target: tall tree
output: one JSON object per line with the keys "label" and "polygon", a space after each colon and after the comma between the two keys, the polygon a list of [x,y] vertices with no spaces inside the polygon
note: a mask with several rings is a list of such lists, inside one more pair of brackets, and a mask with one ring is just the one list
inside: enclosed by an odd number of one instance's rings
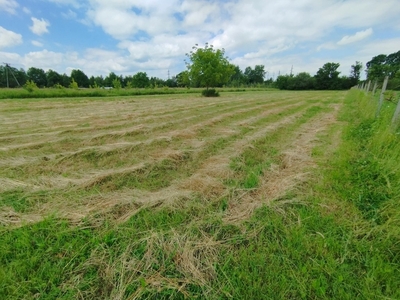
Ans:
{"label": "tall tree", "polygon": [[351,70],[349,78],[350,80],[351,85],[353,86],[357,85],[360,79],[361,71],[363,66],[361,62],[357,61],[356,61],[354,65],[351,65]]}
{"label": "tall tree", "polygon": [[185,71],[183,71],[176,75],[176,80],[178,88],[179,87],[188,87],[190,86],[189,73],[187,70]]}
{"label": "tall tree", "polygon": [[245,70],[244,74],[247,78],[249,84],[259,84],[264,82],[264,79],[266,72],[264,69],[264,65],[256,65],[254,69],[250,68],[252,67],[247,67]]}
{"label": "tall tree", "polygon": [[112,87],[113,85],[114,80],[119,79],[117,75],[114,72],[110,72],[109,75],[104,78],[104,85],[108,87]]}
{"label": "tall tree", "polygon": [[340,72],[336,70],[339,68],[340,65],[341,64],[337,63],[330,62],[325,64],[320,68],[315,76],[316,82],[316,88],[322,90],[334,90],[340,88],[340,81],[339,76]]}
{"label": "tall tree", "polygon": [[58,84],[62,85],[63,81],[62,79],[62,75],[61,75],[55,71],[54,71],[50,69],[46,72],[47,85],[46,83],[47,88],[48,87],[52,87]]}
{"label": "tall tree", "polygon": [[61,75],[62,79],[62,86],[67,87],[69,87],[70,83],[71,83],[71,79],[68,75],[64,73],[65,74]]}
{"label": "tall tree", "polygon": [[88,88],[89,86],[89,79],[86,74],[82,71],[78,69],[75,69],[71,71],[71,79],[73,79],[78,85],[80,87]]}
{"label": "tall tree", "polygon": [[246,78],[246,77],[240,67],[236,65],[233,65],[233,72],[229,81],[229,85],[236,87],[238,87],[247,83]]}
{"label": "tall tree", "polygon": [[400,51],[387,55],[385,54],[381,54],[372,58],[371,61],[367,62],[366,67],[367,78],[371,80],[378,79],[376,80],[382,81],[386,75],[390,78],[395,78],[396,74],[400,69]]}
{"label": "tall tree", "polygon": [[132,87],[137,88],[145,88],[149,86],[150,84],[150,80],[148,77],[146,72],[137,72],[132,78],[132,82],[131,80]]}
{"label": "tall tree", "polygon": [[32,81],[39,87],[45,87],[47,83],[47,81],[46,74],[44,70],[39,68],[32,67],[28,69],[27,73],[28,79]]}
{"label": "tall tree", "polygon": [[195,45],[190,53],[186,54],[190,61],[186,63],[190,82],[201,87],[206,87],[207,91],[211,87],[218,87],[227,83],[234,71],[232,66],[225,55],[224,49],[214,49],[213,46],[206,43],[204,49]]}

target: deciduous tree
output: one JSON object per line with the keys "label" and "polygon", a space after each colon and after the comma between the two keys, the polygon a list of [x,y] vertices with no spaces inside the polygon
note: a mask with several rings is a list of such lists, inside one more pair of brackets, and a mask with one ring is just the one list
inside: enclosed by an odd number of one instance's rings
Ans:
{"label": "deciduous tree", "polygon": [[316,80],[316,88],[322,90],[334,90],[339,88],[340,83],[339,76],[340,72],[336,70],[339,68],[340,64],[338,63],[337,63],[330,62],[325,64],[320,68],[315,76]]}
{"label": "deciduous tree", "polygon": [[357,61],[356,61],[354,65],[351,65],[351,70],[349,78],[350,80],[351,85],[353,86],[357,85],[360,79],[361,71],[363,66],[361,62]]}
{"label": "deciduous tree", "polygon": [[188,76],[192,85],[197,85],[201,87],[206,87],[207,91],[211,87],[219,87],[227,83],[234,72],[233,65],[230,64],[228,59],[225,55],[224,49],[214,49],[213,46],[206,43],[204,49],[195,45],[190,53],[186,54],[189,60],[186,63],[188,71]]}
{"label": "deciduous tree", "polygon": [[28,69],[27,73],[28,79],[32,81],[39,87],[45,87],[47,83],[47,81],[46,74],[44,70],[39,68],[32,67]]}
{"label": "deciduous tree", "polygon": [[137,88],[144,88],[148,87],[150,83],[150,79],[148,77],[146,72],[138,72],[133,76],[131,81],[132,85],[132,87]]}
{"label": "deciduous tree", "polygon": [[73,79],[78,85],[80,87],[88,88],[89,86],[89,79],[86,74],[82,71],[78,69],[75,69],[71,71],[71,79]]}
{"label": "deciduous tree", "polygon": [[47,86],[48,87],[52,87],[58,84],[62,85],[63,81],[62,79],[62,75],[61,75],[55,71],[54,71],[50,69],[46,72]]}

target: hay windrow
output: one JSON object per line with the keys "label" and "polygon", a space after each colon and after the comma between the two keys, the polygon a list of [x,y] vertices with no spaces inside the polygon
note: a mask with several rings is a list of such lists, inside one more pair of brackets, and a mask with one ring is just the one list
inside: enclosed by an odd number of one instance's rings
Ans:
{"label": "hay windrow", "polygon": [[[155,98],[153,103],[146,99],[124,100],[113,103],[105,101],[102,106],[90,101],[78,104],[53,103],[50,110],[40,111],[47,106],[46,102],[30,103],[32,110],[26,112],[26,117],[22,119],[19,114],[7,114],[6,121],[7,126],[2,128],[0,134],[13,128],[13,142],[4,145],[2,165],[7,175],[0,175],[1,191],[24,190],[28,193],[36,191],[47,191],[54,195],[52,201],[36,205],[32,213],[55,214],[76,221],[80,218],[103,212],[109,213],[119,220],[126,220],[146,205],[155,206],[198,197],[212,201],[230,193],[230,188],[225,185],[225,181],[235,175],[230,167],[230,160],[244,150],[251,142],[295,121],[303,109],[313,104],[314,99],[298,101],[293,95],[284,99],[276,98],[269,100],[267,95],[259,94],[253,100],[234,95],[230,98],[217,100],[201,99],[193,105],[187,105],[188,99],[167,97],[167,101]],[[187,175],[178,180],[172,180],[167,187],[154,191],[118,188],[114,190],[115,180],[145,176],[164,161],[170,162],[169,168],[179,170],[186,168]],[[62,197],[70,191],[79,195],[80,191],[87,191],[75,201],[70,203]],[[220,140],[226,141],[223,146],[216,145],[215,154],[203,151]],[[298,158],[288,152],[283,158],[288,165]],[[290,186],[291,179],[281,186]],[[265,196],[273,192],[264,191]],[[268,118],[276,118],[272,123]],[[113,213],[113,206],[117,207]]]}

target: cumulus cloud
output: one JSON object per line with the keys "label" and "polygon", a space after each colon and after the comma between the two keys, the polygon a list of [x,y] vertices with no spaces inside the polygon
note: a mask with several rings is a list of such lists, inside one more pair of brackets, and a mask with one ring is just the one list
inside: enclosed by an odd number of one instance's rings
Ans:
{"label": "cumulus cloud", "polygon": [[16,14],[16,10],[19,6],[17,2],[14,0],[0,0],[0,11],[4,11],[11,14]]}
{"label": "cumulus cloud", "polygon": [[42,18],[42,19],[39,20],[39,19],[32,17],[31,19],[33,23],[33,25],[29,27],[32,32],[37,35],[42,35],[49,32],[47,27],[50,26],[50,23]]}
{"label": "cumulus cloud", "polygon": [[[64,18],[81,22],[89,27],[89,31],[101,30],[115,40],[114,45],[107,40],[106,50],[101,48],[102,41],[99,41],[99,46],[91,45],[89,49],[65,53],[47,53],[54,58],[53,63],[60,61],[60,69],[80,68],[88,74],[104,75],[111,71],[124,74],[130,74],[140,71],[146,71],[150,75],[165,78],[168,70],[172,75],[185,69],[184,61],[185,55],[196,43],[201,46],[208,42],[218,48],[225,48],[227,55],[242,68],[262,63],[269,72],[274,74],[289,72],[293,64],[295,71],[315,71],[327,61],[338,61],[343,52],[330,50],[341,48],[345,52],[343,45],[351,45],[353,51],[345,62],[365,59],[360,51],[365,45],[357,42],[372,36],[376,39],[383,28],[389,28],[393,33],[399,26],[397,17],[400,13],[400,7],[397,0],[387,0],[378,5],[375,0],[364,0],[361,7],[358,0],[325,0],[321,1],[307,0],[284,0],[276,1],[254,0],[218,1],[202,0],[171,0],[167,1],[151,0],[142,1],[134,0],[42,0],[65,6],[60,14]],[[47,21],[35,19],[38,24],[36,34],[44,34],[50,25]],[[27,63],[33,55],[41,62],[38,51],[22,57]],[[13,0],[0,0],[0,8],[2,3],[18,3]],[[80,49],[79,46],[68,45],[68,49]],[[391,53],[381,48],[378,53]],[[84,13],[86,19],[78,21]],[[343,66],[345,71],[350,67]],[[376,31],[374,37],[372,27]]]}
{"label": "cumulus cloud", "polygon": [[355,34],[350,36],[348,35],[344,36],[341,40],[336,43],[339,45],[344,45],[349,44],[360,41],[372,35],[373,33],[372,27],[367,29],[363,31],[360,31]]}
{"label": "cumulus cloud", "polygon": [[0,49],[14,46],[18,45],[22,43],[22,35],[19,34],[12,31],[10,31],[0,26]]}

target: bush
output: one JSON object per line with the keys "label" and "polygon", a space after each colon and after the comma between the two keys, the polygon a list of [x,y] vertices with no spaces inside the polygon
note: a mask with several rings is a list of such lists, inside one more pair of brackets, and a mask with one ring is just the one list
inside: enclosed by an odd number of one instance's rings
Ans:
{"label": "bush", "polygon": [[205,97],[220,97],[219,92],[218,92],[214,89],[206,89],[202,91],[202,95]]}
{"label": "bush", "polygon": [[32,92],[37,89],[38,89],[38,88],[35,82],[34,82],[30,80],[29,80],[25,83],[24,88],[25,89],[29,92],[31,93]]}

